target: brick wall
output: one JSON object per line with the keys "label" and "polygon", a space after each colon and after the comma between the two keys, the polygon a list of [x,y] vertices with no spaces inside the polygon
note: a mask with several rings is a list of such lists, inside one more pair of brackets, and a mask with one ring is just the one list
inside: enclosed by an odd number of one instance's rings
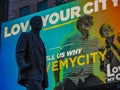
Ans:
{"label": "brick wall", "polygon": [[[37,11],[37,3],[41,1],[44,1],[42,0],[9,0],[9,5],[8,16],[8,20],[14,19],[20,17],[20,10],[19,12],[20,8],[22,8],[26,6],[30,6],[30,13],[38,12]],[[56,6],[56,0],[47,0],[47,4],[48,6],[46,7],[50,8]],[[69,1],[73,1],[71,0],[65,0],[69,2]]]}
{"label": "brick wall", "polygon": [[[20,13],[19,9],[26,6],[30,6],[30,13],[38,12],[37,11],[37,3],[41,1],[44,1],[42,0],[9,0],[9,4],[8,17],[9,20],[14,19],[20,17],[19,14]],[[48,5],[47,3],[48,7],[49,8],[55,6],[55,4],[56,0],[48,0]]]}

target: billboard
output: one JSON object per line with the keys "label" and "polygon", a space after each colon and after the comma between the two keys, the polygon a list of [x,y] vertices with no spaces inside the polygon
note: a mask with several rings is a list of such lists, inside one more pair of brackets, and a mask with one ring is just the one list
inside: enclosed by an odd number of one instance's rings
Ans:
{"label": "billboard", "polygon": [[1,52],[0,67],[2,71],[0,73],[1,77],[0,82],[1,87],[5,90],[24,90],[25,88],[17,84],[17,73],[18,71],[15,56],[15,49],[17,41],[19,37],[22,32],[28,32],[32,29],[29,24],[29,20],[34,16],[38,15],[42,16],[43,22],[43,27],[40,35],[45,45],[47,53],[46,59],[47,61],[47,70],[48,74],[49,86],[46,90],[58,89],[59,88],[69,90],[73,90],[79,88],[84,88],[99,85],[112,83],[120,81],[120,30],[119,32],[120,25],[119,21],[120,21],[120,0],[76,0],[71,2],[52,8],[39,12],[23,17],[3,23],[1,31]]}

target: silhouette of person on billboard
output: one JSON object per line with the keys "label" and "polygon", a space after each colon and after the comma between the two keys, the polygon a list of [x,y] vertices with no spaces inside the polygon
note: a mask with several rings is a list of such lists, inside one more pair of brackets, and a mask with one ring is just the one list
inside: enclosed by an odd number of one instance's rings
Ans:
{"label": "silhouette of person on billboard", "polygon": [[18,83],[21,85],[25,86],[27,89],[28,90],[44,90],[47,86],[48,88],[48,78],[46,68],[46,52],[43,41],[41,40],[39,33],[42,28],[43,24],[41,16],[35,16],[31,18],[30,23],[31,27],[31,31],[29,32],[25,32],[21,34],[18,40],[16,47],[16,60],[18,67]]}

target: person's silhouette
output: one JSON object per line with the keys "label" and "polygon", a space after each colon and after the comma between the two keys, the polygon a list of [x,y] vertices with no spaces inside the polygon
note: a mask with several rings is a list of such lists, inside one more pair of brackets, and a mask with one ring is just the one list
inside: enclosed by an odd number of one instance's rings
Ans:
{"label": "person's silhouette", "polygon": [[31,27],[31,31],[27,33],[22,33],[19,38],[16,46],[16,59],[18,67],[18,83],[26,87],[27,89],[28,90],[44,90],[44,88],[48,87],[48,78],[46,68],[46,51],[44,45],[44,44],[39,36],[39,33],[42,28],[43,24],[41,16],[35,16],[31,18],[30,23]]}

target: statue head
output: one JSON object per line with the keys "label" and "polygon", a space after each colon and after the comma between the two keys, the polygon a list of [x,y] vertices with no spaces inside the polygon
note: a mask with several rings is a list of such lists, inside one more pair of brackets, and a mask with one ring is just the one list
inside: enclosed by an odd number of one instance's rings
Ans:
{"label": "statue head", "polygon": [[41,16],[35,16],[31,18],[30,22],[31,28],[32,30],[36,30],[40,31],[42,28],[43,24]]}

